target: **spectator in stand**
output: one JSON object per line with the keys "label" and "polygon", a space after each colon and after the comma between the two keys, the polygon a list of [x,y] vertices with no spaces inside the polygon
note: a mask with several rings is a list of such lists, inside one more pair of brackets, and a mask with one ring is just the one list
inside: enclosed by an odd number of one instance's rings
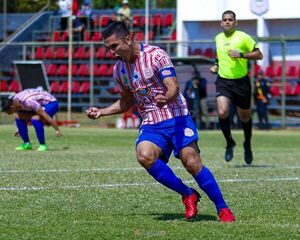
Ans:
{"label": "spectator in stand", "polygon": [[261,129],[270,129],[270,125],[268,119],[268,104],[271,97],[270,90],[270,83],[263,77],[263,73],[261,70],[257,75],[255,82],[253,95],[257,113],[259,123],[258,127]]}
{"label": "spectator in stand", "polygon": [[118,16],[117,21],[124,21],[127,26],[129,26],[129,25],[131,18],[131,10],[129,6],[128,0],[123,0],[122,2],[122,6],[119,8],[117,12]]}
{"label": "spectator in stand", "polygon": [[44,125],[51,125],[55,129],[55,133],[57,137],[62,136],[61,132],[56,122],[53,118],[57,111],[59,107],[57,99],[53,96],[47,92],[36,89],[27,89],[22,91],[11,97],[9,97],[2,102],[2,111],[8,114],[16,114],[15,120],[18,130],[18,134],[22,137],[23,143],[15,149],[19,151],[26,150],[31,150],[32,146],[29,139],[27,124],[29,122],[31,122],[36,131],[36,135],[40,144],[37,150],[40,151],[46,151],[49,149],[45,143]]}
{"label": "spectator in stand", "polygon": [[63,31],[67,29],[68,25],[68,19],[72,14],[72,0],[60,0],[55,4],[57,4],[59,8],[59,12],[61,16],[60,25],[60,29]]}
{"label": "spectator in stand", "polygon": [[82,5],[80,10],[78,11],[77,16],[81,21],[84,25],[86,30],[87,29],[94,29],[94,22],[96,17],[90,5],[90,4],[89,0],[84,0],[83,4]]}

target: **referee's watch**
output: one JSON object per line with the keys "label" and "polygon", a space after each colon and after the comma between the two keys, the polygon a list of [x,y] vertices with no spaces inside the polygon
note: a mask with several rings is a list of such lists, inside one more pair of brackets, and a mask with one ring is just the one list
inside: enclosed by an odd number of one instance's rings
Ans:
{"label": "referee's watch", "polygon": [[240,58],[243,58],[244,56],[244,55],[241,51],[240,53]]}

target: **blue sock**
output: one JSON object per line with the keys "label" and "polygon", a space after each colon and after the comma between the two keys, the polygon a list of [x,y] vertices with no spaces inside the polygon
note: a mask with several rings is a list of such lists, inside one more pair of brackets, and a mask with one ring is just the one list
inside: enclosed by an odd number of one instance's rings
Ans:
{"label": "blue sock", "polygon": [[150,175],[157,181],[163,185],[175,191],[181,195],[184,196],[188,196],[192,194],[193,193],[192,189],[183,183],[181,179],[177,177],[171,169],[166,163],[159,159],[158,158],[151,168],[147,170]]}
{"label": "blue sock", "polygon": [[28,130],[26,121],[22,120],[18,118],[16,118],[15,121],[20,135],[24,143],[27,143],[31,141],[29,141]]}
{"label": "blue sock", "polygon": [[207,195],[210,199],[215,205],[218,213],[221,208],[227,208],[227,206],[222,195],[222,193],[213,175],[208,168],[204,167],[203,167],[201,171],[195,176],[194,177],[199,186]]}
{"label": "blue sock", "polygon": [[40,144],[45,144],[44,128],[43,123],[41,121],[34,119],[31,120],[33,126],[34,126],[36,133],[36,135]]}

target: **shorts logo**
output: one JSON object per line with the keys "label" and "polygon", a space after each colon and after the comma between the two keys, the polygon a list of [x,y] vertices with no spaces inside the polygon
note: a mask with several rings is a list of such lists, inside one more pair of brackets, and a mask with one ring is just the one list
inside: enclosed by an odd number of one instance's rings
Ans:
{"label": "shorts logo", "polygon": [[184,135],[188,137],[190,137],[194,135],[194,134],[193,130],[189,128],[185,128],[184,131]]}
{"label": "shorts logo", "polygon": [[171,75],[171,71],[169,70],[164,70],[160,73],[164,76],[168,76]]}

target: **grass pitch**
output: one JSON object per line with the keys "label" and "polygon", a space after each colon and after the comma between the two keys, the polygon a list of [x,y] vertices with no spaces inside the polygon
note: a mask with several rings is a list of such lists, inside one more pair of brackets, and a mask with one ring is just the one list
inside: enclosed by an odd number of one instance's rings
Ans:
{"label": "grass pitch", "polygon": [[[299,151],[300,141],[300,130],[253,132],[254,164],[248,168],[244,163],[242,146],[243,136],[241,131],[232,132],[237,143],[234,159],[229,163],[225,163],[223,157],[225,144],[220,131],[200,132],[200,145],[203,162],[211,169],[218,181],[228,204],[236,216],[236,222],[232,224],[222,224],[218,222],[214,206],[201,190],[202,199],[198,207],[199,214],[193,223],[185,221],[183,216],[184,208],[178,195],[158,184],[139,166],[135,159],[134,146],[138,130],[121,130],[94,128],[62,128],[63,138],[56,139],[52,128],[45,129],[50,152],[36,152],[37,143],[32,127],[28,128],[35,151],[17,152],[13,149],[20,144],[20,139],[13,136],[14,126],[2,125],[0,129],[0,159],[1,163],[0,202],[0,239],[70,239],[74,240],[101,239],[182,239],[186,240],[217,239],[300,239],[300,183],[300,155]],[[172,157],[169,164],[178,175],[191,186],[198,189],[192,177],[185,171],[180,162]]]}

